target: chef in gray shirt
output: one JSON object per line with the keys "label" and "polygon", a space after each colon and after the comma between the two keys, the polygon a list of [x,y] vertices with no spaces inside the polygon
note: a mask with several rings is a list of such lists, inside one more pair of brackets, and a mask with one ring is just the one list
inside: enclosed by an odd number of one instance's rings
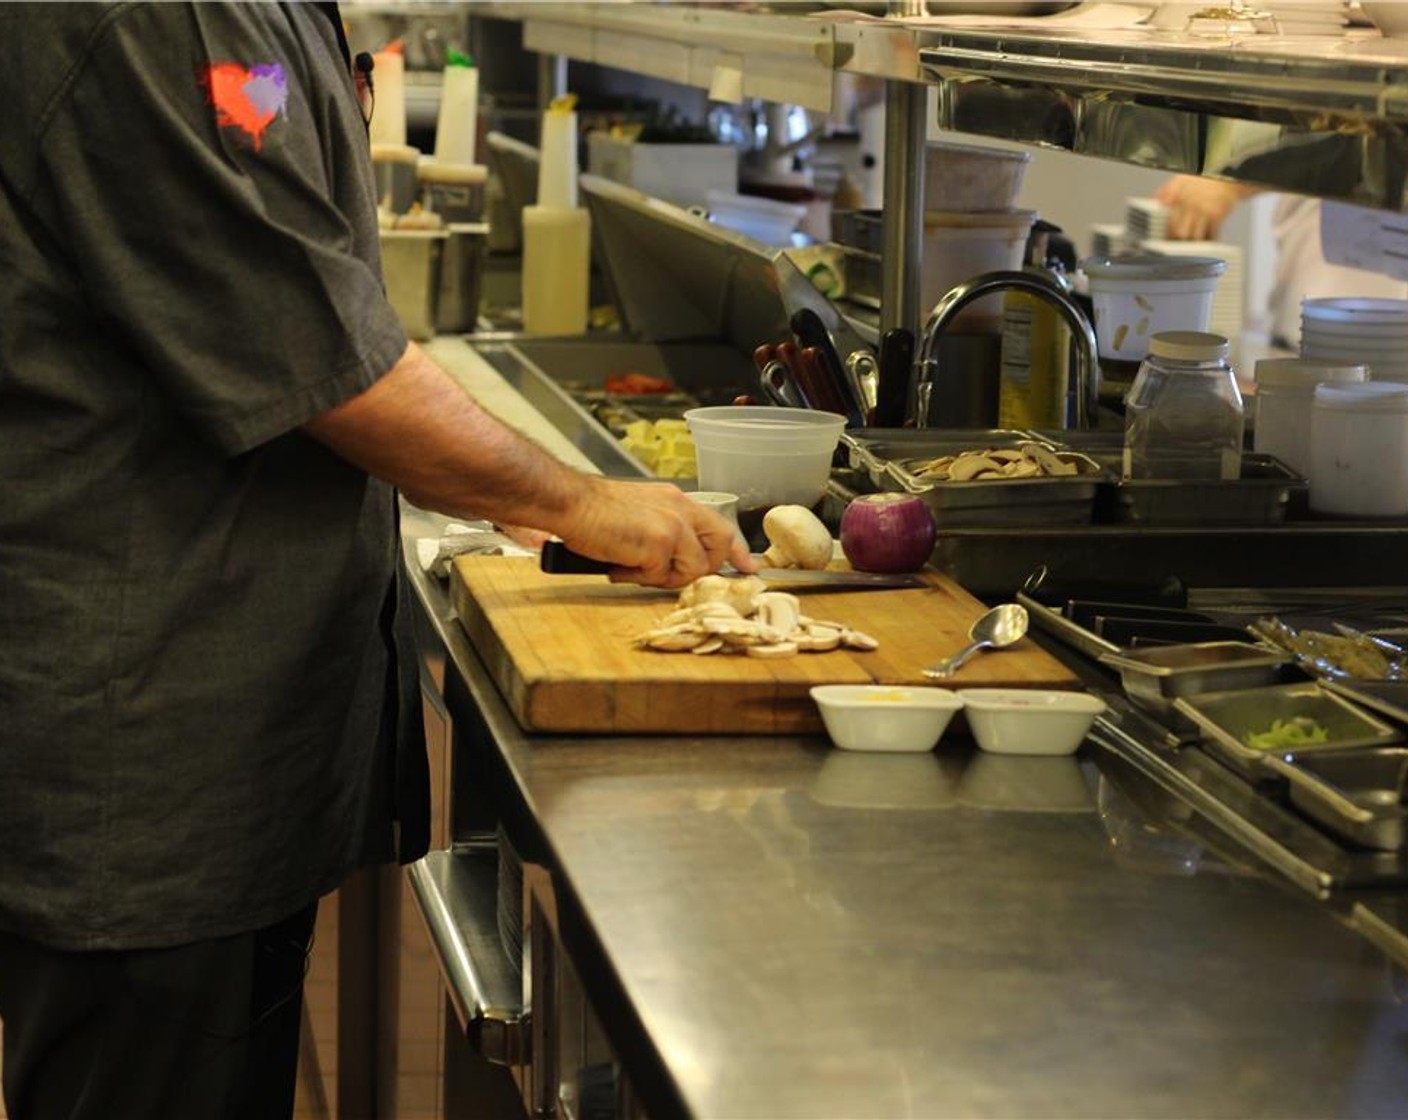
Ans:
{"label": "chef in gray shirt", "polygon": [[362,865],[420,856],[426,846],[426,776],[405,596],[397,574],[396,490],[427,509],[536,527],[617,566],[617,578],[678,587],[730,560],[751,569],[729,524],[670,486],[609,481],[571,470],[490,418],[405,336],[383,294],[366,124],[336,12],[321,5],[38,4],[0,4],[0,399],[0,985],[5,1101],[11,1118],[287,1117],[292,1105],[302,974],[317,900]]}

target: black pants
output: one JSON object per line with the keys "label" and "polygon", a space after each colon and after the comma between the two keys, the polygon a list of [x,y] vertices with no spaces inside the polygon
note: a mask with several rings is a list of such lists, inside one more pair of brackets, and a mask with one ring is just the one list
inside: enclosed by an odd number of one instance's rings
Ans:
{"label": "black pants", "polygon": [[287,1120],[293,1111],[304,973],[317,910],[314,905],[265,930],[168,949],[113,952],[62,952],[0,932],[0,1019],[3,1023],[3,1082],[5,1106],[12,1120]]}

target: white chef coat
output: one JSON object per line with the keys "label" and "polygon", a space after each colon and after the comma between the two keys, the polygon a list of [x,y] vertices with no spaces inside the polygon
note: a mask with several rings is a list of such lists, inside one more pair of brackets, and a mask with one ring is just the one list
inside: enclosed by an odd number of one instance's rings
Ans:
{"label": "white chef coat", "polygon": [[1380,273],[1330,264],[1325,260],[1321,239],[1321,207],[1319,199],[1283,193],[1278,199],[1273,221],[1277,250],[1275,278],[1270,295],[1271,338],[1293,349],[1299,349],[1301,301],[1306,298],[1353,296],[1408,299],[1408,283]]}

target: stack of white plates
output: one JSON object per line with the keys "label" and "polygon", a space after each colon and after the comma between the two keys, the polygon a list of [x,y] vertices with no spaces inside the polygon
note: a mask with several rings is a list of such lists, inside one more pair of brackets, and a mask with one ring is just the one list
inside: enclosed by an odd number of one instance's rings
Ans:
{"label": "stack of white plates", "polygon": [[1302,301],[1301,356],[1367,365],[1374,381],[1408,382],[1408,300],[1373,298],[1316,298]]}
{"label": "stack of white plates", "polygon": [[1126,198],[1125,230],[1127,237],[1135,244],[1150,239],[1161,239],[1167,236],[1167,208],[1154,198],[1132,198]]}
{"label": "stack of white plates", "polygon": [[1341,34],[1346,22],[1346,3],[1329,0],[1264,0],[1254,6],[1259,10],[1266,12],[1275,19],[1277,33],[1283,35],[1318,35],[1331,36]]}
{"label": "stack of white plates", "polygon": [[1218,258],[1225,262],[1225,270],[1219,280],[1215,291],[1208,329],[1231,340],[1237,340],[1243,328],[1245,279],[1242,247],[1236,244],[1208,241],[1185,241],[1150,239],[1142,242],[1141,248],[1146,251],[1166,255]]}
{"label": "stack of white plates", "polygon": [[1092,250],[1091,255],[1099,257],[1111,257],[1124,254],[1131,246],[1124,227],[1116,223],[1097,223],[1090,226]]}

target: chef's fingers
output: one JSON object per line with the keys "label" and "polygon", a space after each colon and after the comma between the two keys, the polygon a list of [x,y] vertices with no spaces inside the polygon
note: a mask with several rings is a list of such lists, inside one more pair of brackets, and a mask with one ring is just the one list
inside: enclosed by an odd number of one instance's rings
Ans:
{"label": "chef's fingers", "polygon": [[634,568],[620,568],[609,577],[614,581],[627,581],[668,588],[683,587],[718,567],[712,561],[690,518],[665,516],[650,526],[641,541],[642,558]]}
{"label": "chef's fingers", "polygon": [[708,572],[713,572],[727,562],[740,571],[751,572],[757,569],[757,562],[749,553],[747,544],[735,524],[714,511],[695,503],[694,529],[708,556]]}

